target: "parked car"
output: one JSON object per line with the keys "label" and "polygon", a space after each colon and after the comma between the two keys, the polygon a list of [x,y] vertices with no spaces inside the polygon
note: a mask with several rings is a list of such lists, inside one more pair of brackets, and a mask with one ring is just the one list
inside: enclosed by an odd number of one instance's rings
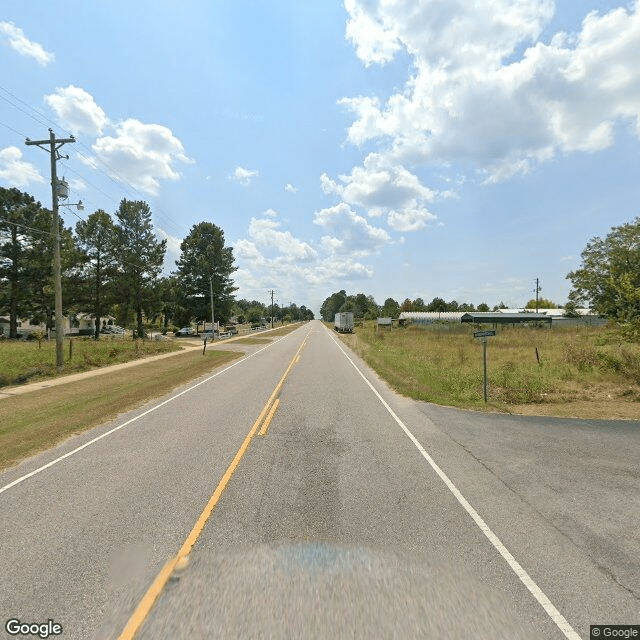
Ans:
{"label": "parked car", "polygon": [[174,335],[177,337],[183,337],[196,335],[196,333],[192,328],[188,327],[184,327],[176,331]]}
{"label": "parked car", "polygon": [[125,331],[122,327],[115,325],[109,325],[102,327],[99,333],[108,334],[123,335]]}

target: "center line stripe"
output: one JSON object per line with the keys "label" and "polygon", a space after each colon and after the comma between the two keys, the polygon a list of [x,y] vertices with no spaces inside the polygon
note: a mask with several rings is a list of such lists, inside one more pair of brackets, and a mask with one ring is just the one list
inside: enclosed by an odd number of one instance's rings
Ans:
{"label": "center line stripe", "polygon": [[266,419],[259,433],[260,436],[266,436],[267,432],[272,419],[278,407],[280,402],[280,398],[276,398]]}
{"label": "center line stripe", "polygon": [[[176,556],[166,563],[149,588],[136,608],[117,640],[132,640],[150,612],[177,565],[188,556],[193,546],[202,532],[207,521],[213,512],[222,494],[227,486],[253,438],[268,409],[282,386],[294,363],[309,335],[308,333],[253,425],[216,488],[212,496]],[[279,403],[279,399],[277,397],[269,415],[272,416]]]}
{"label": "center line stripe", "polygon": [[0,494],[29,478],[66,459],[104,438],[135,422],[141,418],[153,412],[176,399],[222,374],[254,357],[263,351],[270,348],[291,334],[290,333],[248,355],[212,375],[169,398],[125,422],[96,437],[61,456],[38,468],[20,477],[6,485],[0,488]]}

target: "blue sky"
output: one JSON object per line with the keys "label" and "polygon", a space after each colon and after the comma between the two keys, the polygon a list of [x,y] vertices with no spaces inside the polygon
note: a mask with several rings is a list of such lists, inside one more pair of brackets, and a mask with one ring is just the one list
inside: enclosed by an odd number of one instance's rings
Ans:
{"label": "blue sky", "polygon": [[[580,253],[589,239],[640,215],[640,2],[549,0],[344,0],[284,0],[85,2],[4,3],[0,18],[0,185],[20,187],[50,207],[48,156],[40,148],[24,146],[24,136],[43,140],[52,126],[58,136],[74,134],[79,142],[63,149],[71,158],[58,166],[72,186],[71,202],[84,201],[84,216],[99,208],[114,213],[122,197],[149,201],[158,235],[168,240],[166,273],[175,268],[179,245],[193,224],[208,219],[221,227],[236,256],[238,297],[267,301],[270,288],[282,305],[294,301],[315,310],[335,290],[372,294],[377,300],[439,297],[460,302],[523,305],[534,295],[535,279],[539,277],[543,296],[563,304],[570,288],[565,275],[580,264]],[[65,223],[75,226],[76,216],[66,212]]]}

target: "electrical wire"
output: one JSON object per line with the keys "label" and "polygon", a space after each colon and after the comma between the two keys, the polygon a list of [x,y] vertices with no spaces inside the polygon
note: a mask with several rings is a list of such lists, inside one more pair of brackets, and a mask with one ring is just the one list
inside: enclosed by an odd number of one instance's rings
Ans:
{"label": "electrical wire", "polygon": [[[86,160],[89,165],[97,171],[101,173],[117,186],[121,188],[123,185],[128,188],[130,194],[135,194],[143,200],[147,197],[129,182],[102,158],[95,156],[91,158],[77,151],[78,155]],[[16,100],[39,116],[38,119],[7,98],[1,95],[0,98],[32,119],[36,122],[44,126],[50,124],[54,126],[61,126],[50,118],[17,96],[6,88],[0,85],[0,89],[15,100]],[[170,217],[167,213],[158,206],[154,206],[155,211],[161,214],[164,219],[175,227],[175,229],[180,229],[181,225]],[[94,151],[80,141],[76,140],[77,144],[89,153]],[[105,171],[95,164],[98,163],[102,165],[108,170]]]}
{"label": "electrical wire", "polygon": [[26,138],[27,136],[24,134],[23,134],[12,127],[6,124],[7,123],[0,122],[0,125],[21,136],[22,137]]}
{"label": "electrical wire", "polygon": [[27,229],[31,231],[45,235],[53,236],[54,234],[51,232],[47,232],[27,226],[5,218],[0,218],[0,222],[2,222],[14,225],[18,227]]}

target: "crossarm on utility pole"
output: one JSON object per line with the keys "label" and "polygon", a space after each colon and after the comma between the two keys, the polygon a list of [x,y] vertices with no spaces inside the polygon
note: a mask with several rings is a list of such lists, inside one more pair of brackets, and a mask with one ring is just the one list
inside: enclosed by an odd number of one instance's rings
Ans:
{"label": "crossarm on utility pole", "polygon": [[[60,254],[59,221],[58,211],[57,174],[56,163],[58,159],[58,150],[64,143],[75,143],[75,138],[56,139],[53,129],[49,129],[50,136],[49,140],[33,141],[27,138],[24,144],[38,146],[50,154],[51,170],[52,205],[52,233],[54,240],[54,268],[56,335],[56,365],[58,370],[62,370],[64,363],[64,333],[62,313],[61,259]],[[48,145],[48,149],[42,145]]]}

